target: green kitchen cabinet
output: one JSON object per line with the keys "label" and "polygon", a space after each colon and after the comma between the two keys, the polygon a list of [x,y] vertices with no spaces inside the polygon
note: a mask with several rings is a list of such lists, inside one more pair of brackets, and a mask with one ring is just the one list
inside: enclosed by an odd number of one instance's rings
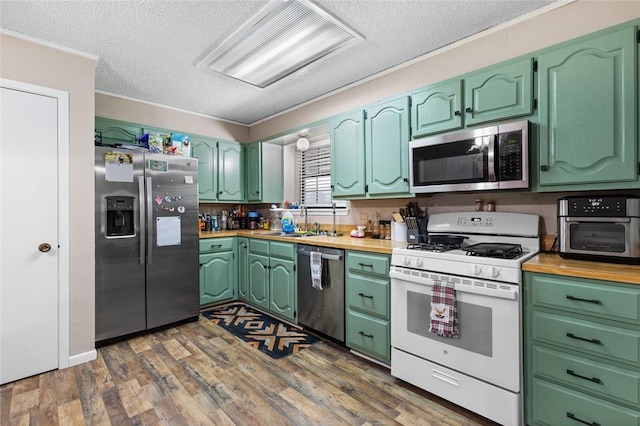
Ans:
{"label": "green kitchen cabinet", "polygon": [[437,83],[413,92],[411,96],[411,125],[413,138],[449,131],[505,119],[533,114],[534,62],[531,57],[497,64],[468,74],[461,77]]}
{"label": "green kitchen cabinet", "polygon": [[524,272],[525,415],[528,425],[545,425],[571,423],[600,424],[640,424],[640,289],[637,285],[540,273]]}
{"label": "green kitchen cabinet", "polygon": [[241,144],[235,142],[223,141],[201,137],[192,137],[192,155],[198,159],[199,197],[200,202],[209,202],[244,201],[243,157]]}
{"label": "green kitchen cabinet", "polygon": [[269,256],[258,254],[254,254],[250,252],[248,256],[249,268],[249,303],[265,309],[269,309]]}
{"label": "green kitchen cabinet", "polygon": [[346,346],[364,354],[386,363],[390,363],[391,350],[390,329],[390,280],[389,275],[390,259],[388,255],[355,251],[348,250],[346,254],[345,290],[346,302],[345,310],[346,314]]}
{"label": "green kitchen cabinet", "polygon": [[243,163],[242,148],[240,144],[235,142],[225,142],[219,141],[218,144],[218,201],[244,201],[244,196]]}
{"label": "green kitchen cabinet", "polygon": [[394,100],[370,107],[366,110],[365,133],[365,151],[366,191],[368,195],[374,196],[392,194],[404,194],[409,193],[409,148],[410,128],[409,115],[410,111],[409,98],[405,96]]}
{"label": "green kitchen cabinet", "polygon": [[502,63],[468,74],[464,79],[465,126],[469,126],[521,116],[531,115],[533,111],[534,67],[534,62],[532,58],[527,58],[512,62]]}
{"label": "green kitchen cabinet", "polygon": [[331,120],[332,197],[337,198],[392,197],[409,195],[408,145],[409,141],[409,98],[404,96],[372,105],[365,109],[337,116]]}
{"label": "green kitchen cabinet", "polygon": [[332,197],[336,198],[365,195],[365,158],[364,127],[365,113],[362,109],[358,111],[344,114],[334,117],[330,122],[331,152],[331,179]]}
{"label": "green kitchen cabinet", "polygon": [[100,142],[105,145],[124,144],[136,144],[142,135],[142,126],[132,123],[100,117],[96,117],[94,118],[96,142]]}
{"label": "green kitchen cabinet", "polygon": [[271,313],[294,322],[297,320],[297,284],[295,254],[295,244],[291,243],[253,239],[249,239],[249,303],[253,304],[266,310]]}
{"label": "green kitchen cabinet", "polygon": [[281,202],[283,198],[283,161],[282,146],[275,144],[264,142],[255,142],[245,146],[245,164],[246,198],[248,202],[277,203]]}
{"label": "green kitchen cabinet", "polygon": [[238,244],[238,268],[237,272],[238,282],[238,297],[243,300],[248,301],[249,299],[249,262],[248,253],[249,245],[248,238],[242,237],[238,237],[237,246]]}
{"label": "green kitchen cabinet", "polygon": [[217,201],[217,175],[216,171],[217,157],[217,149],[215,140],[194,137],[192,141],[192,155],[198,159],[198,198],[200,202],[205,201]]}
{"label": "green kitchen cabinet", "polygon": [[200,305],[206,305],[227,300],[233,300],[236,296],[236,276],[237,266],[235,257],[236,247],[236,237],[230,237],[228,238],[213,238],[200,240],[200,253],[199,258],[200,270],[199,274],[200,286]]}
{"label": "green kitchen cabinet", "polygon": [[637,30],[632,26],[565,43],[558,47],[546,51],[539,56],[539,143],[537,172],[539,191],[617,189],[638,187],[638,91],[638,57]]}
{"label": "green kitchen cabinet", "polygon": [[455,79],[432,85],[413,93],[411,97],[411,125],[412,135],[414,138],[447,131],[459,129],[463,127],[462,107],[463,81],[460,79]]}

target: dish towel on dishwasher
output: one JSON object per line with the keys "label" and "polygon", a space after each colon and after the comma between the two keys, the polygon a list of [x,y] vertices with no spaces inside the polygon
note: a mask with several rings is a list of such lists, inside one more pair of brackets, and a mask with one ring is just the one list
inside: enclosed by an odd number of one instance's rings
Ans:
{"label": "dish towel on dishwasher", "polygon": [[312,287],[319,290],[323,290],[322,285],[322,253],[315,251],[310,251],[310,266],[312,282]]}
{"label": "dish towel on dishwasher", "polygon": [[430,331],[440,336],[444,337],[459,338],[459,333],[457,311],[456,294],[453,283],[445,281],[434,280],[433,284],[431,305],[430,322]]}

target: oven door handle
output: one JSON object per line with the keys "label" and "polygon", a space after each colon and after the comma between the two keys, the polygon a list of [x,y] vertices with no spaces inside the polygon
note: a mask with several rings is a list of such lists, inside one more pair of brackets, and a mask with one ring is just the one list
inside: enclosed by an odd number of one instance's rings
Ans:
{"label": "oven door handle", "polygon": [[568,224],[577,224],[587,222],[607,222],[624,223],[628,223],[632,220],[628,217],[560,217],[564,222]]}

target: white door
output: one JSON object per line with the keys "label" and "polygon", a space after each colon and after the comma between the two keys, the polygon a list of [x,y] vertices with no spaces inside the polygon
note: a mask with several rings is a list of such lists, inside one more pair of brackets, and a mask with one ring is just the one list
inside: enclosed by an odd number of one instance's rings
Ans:
{"label": "white door", "polygon": [[58,241],[58,102],[57,98],[2,87],[0,98],[0,325],[0,384],[58,368],[59,343],[58,280],[59,256]]}

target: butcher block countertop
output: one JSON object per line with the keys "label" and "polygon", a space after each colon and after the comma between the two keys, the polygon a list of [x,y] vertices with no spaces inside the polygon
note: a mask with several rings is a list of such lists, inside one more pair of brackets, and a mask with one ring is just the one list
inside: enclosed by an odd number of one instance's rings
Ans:
{"label": "butcher block countertop", "polygon": [[200,238],[209,238],[232,237],[237,236],[242,237],[257,238],[295,243],[351,250],[357,250],[391,255],[393,248],[406,246],[407,242],[398,242],[389,240],[385,240],[366,238],[356,238],[350,237],[347,232],[342,236],[338,237],[324,236],[316,236],[294,237],[278,235],[271,235],[277,231],[257,230],[236,230],[232,231],[199,231]]}
{"label": "butcher block countertop", "polygon": [[640,284],[640,265],[632,265],[596,262],[580,260],[564,259],[556,254],[546,254],[542,253],[525,262],[522,267],[523,271],[545,273],[566,276],[619,282],[633,284]]}

